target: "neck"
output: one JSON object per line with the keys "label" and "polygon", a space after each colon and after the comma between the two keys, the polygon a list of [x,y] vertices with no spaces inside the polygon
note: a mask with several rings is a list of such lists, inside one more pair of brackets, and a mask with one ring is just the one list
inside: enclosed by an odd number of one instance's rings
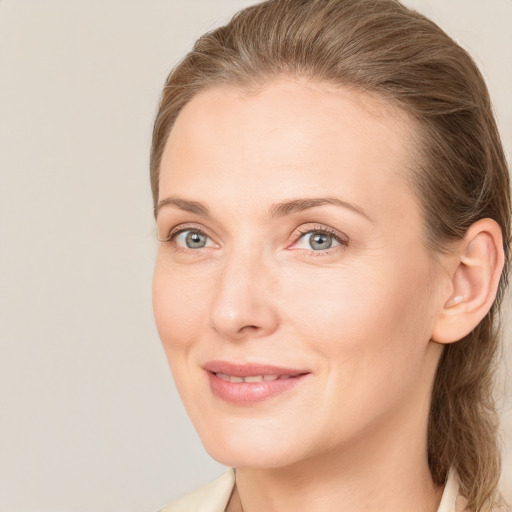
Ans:
{"label": "neck", "polygon": [[[380,425],[378,431],[367,432],[348,446],[281,468],[237,468],[237,491],[243,512],[255,512],[263,509],[268,512],[292,510],[314,512],[318,511],[327,512],[398,512],[403,511],[436,512],[441,498],[442,489],[433,484],[427,461],[426,446],[426,429],[428,410],[428,399],[423,404],[424,411],[418,422],[418,410],[407,418],[394,416],[386,425]],[[235,493],[233,501],[238,500]]]}

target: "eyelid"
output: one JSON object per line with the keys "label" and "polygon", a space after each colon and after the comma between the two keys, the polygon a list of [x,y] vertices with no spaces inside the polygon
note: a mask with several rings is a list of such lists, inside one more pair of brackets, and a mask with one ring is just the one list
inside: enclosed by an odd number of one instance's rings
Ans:
{"label": "eyelid", "polygon": [[[343,233],[331,227],[321,224],[306,224],[298,227],[292,235],[292,241],[285,248],[290,249],[305,235],[311,233],[322,233],[332,237],[339,243],[339,245],[328,249],[315,251],[301,248],[296,250],[306,251],[318,255],[327,254],[333,251],[347,247],[349,244],[349,237]],[[214,246],[219,247],[215,239],[204,226],[193,223],[184,223],[173,227],[169,230],[167,236],[163,238],[158,237],[158,240],[163,243],[168,243],[172,244],[181,233],[188,231],[196,231],[206,236]],[[175,248],[178,249],[197,251],[199,249],[194,249],[182,247],[174,243]],[[211,247],[210,245],[203,248]]]}
{"label": "eyelid", "polygon": [[[218,247],[219,245],[215,240],[203,226],[193,223],[184,223],[173,227],[169,230],[167,236],[163,238],[159,237],[159,241],[165,243],[173,243],[180,234],[187,231],[194,231],[202,234],[206,236],[214,245]],[[191,250],[197,250],[196,248]]]}
{"label": "eyelid", "polygon": [[322,233],[334,238],[340,245],[324,250],[320,250],[316,251],[312,249],[308,251],[307,249],[296,249],[299,250],[305,250],[316,255],[328,254],[330,252],[338,249],[347,247],[349,244],[349,237],[343,233],[335,229],[325,225],[319,224],[301,225],[294,233],[292,243],[288,245],[288,249],[292,248],[304,235],[311,233]]}

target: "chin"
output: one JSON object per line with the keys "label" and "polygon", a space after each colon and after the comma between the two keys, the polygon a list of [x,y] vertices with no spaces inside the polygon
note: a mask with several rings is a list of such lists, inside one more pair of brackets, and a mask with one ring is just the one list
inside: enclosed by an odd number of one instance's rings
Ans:
{"label": "chin", "polygon": [[213,459],[222,464],[229,467],[242,468],[267,469],[285,467],[297,461],[289,454],[283,453],[279,450],[271,449],[259,449],[253,445],[241,447],[236,444],[221,448],[217,447],[210,449],[205,447],[208,453]]}
{"label": "chin", "polygon": [[[260,428],[258,433],[242,428],[214,432],[210,427],[205,434],[198,429],[199,436],[207,452],[213,459],[226,466],[240,468],[244,467],[257,468],[277,468],[290,465],[307,456],[304,449],[304,443],[293,442],[296,436],[282,428],[274,432],[267,428],[263,432]],[[298,447],[302,448],[299,453]]]}

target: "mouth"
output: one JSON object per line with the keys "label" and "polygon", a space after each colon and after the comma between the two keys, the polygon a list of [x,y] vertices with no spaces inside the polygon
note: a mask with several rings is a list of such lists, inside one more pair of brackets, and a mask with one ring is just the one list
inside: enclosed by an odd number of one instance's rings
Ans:
{"label": "mouth", "polygon": [[288,379],[296,377],[291,375],[268,375],[246,376],[241,377],[237,376],[232,376],[219,372],[214,375],[224,380],[228,381],[232,383],[236,383],[249,382],[249,383],[264,382],[274,381],[280,379]]}
{"label": "mouth", "polygon": [[307,370],[278,367],[272,365],[246,364],[241,365],[219,361],[213,361],[206,364],[204,368],[208,375],[211,392],[218,398],[229,403],[239,405],[251,405],[287,392],[304,380],[311,372]]}

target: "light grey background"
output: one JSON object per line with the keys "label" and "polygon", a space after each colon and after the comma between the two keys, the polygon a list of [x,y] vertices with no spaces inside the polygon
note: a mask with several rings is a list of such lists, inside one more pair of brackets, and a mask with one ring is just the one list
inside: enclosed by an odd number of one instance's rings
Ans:
{"label": "light grey background", "polygon": [[[190,47],[197,36],[223,22],[237,10],[253,2],[241,0],[0,0],[0,511],[7,512],[122,512],[153,511],[224,470],[205,454],[179,402],[152,320],[150,290],[155,241],[148,176],[148,155],[152,122],[160,89],[169,70]],[[473,54],[488,80],[510,160],[512,151],[512,0],[410,0],[406,2],[433,18]],[[512,399],[502,398],[505,468],[502,488],[512,500]]]}

